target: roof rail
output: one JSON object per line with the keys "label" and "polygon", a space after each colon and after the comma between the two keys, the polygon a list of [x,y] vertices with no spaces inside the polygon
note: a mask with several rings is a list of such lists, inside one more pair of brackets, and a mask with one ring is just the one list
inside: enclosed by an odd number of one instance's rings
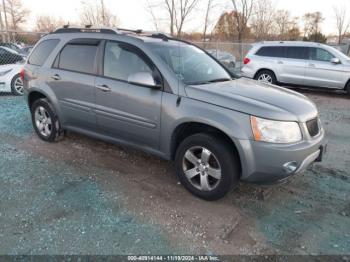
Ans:
{"label": "roof rail", "polygon": [[114,29],[108,28],[94,28],[87,26],[83,28],[74,27],[74,28],[67,27],[59,28],[52,32],[52,34],[67,33],[95,33],[114,34],[118,34],[118,31]]}
{"label": "roof rail", "polygon": [[85,25],[85,27],[69,27],[69,25],[65,25],[63,28],[59,28],[52,32],[51,34],[69,33],[94,33],[115,34],[125,34],[130,33],[135,34],[141,36],[156,38],[162,39],[163,41],[167,41],[171,39],[172,39],[172,37],[167,35],[168,34],[157,32],[147,32],[140,29],[135,30],[131,29],[119,28],[93,28],[92,25]]}
{"label": "roof rail", "polygon": [[131,29],[119,28],[115,28],[119,31],[129,32],[137,34],[142,34],[143,32],[143,30],[141,29],[135,29],[137,30]]}

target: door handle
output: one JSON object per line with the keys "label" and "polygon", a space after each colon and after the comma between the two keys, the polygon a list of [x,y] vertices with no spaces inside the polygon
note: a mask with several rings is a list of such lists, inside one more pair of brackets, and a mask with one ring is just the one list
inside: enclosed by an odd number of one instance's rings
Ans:
{"label": "door handle", "polygon": [[58,74],[56,74],[51,77],[52,79],[57,81],[62,79],[61,78]]}
{"label": "door handle", "polygon": [[104,92],[110,92],[111,90],[111,88],[106,85],[96,85],[96,88]]}
{"label": "door handle", "polygon": [[279,61],[276,63],[280,64],[284,64],[283,61]]}
{"label": "door handle", "polygon": [[309,67],[315,68],[317,66],[314,64],[309,64]]}

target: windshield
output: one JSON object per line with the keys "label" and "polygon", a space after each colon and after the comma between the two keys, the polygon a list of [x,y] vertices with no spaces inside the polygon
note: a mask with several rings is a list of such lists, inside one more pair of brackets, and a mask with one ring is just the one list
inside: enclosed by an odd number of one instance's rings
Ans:
{"label": "windshield", "polygon": [[173,42],[167,43],[161,42],[163,43],[148,43],[149,47],[163,60],[176,75],[181,80],[186,84],[191,85],[206,84],[216,82],[229,81],[233,78],[226,70],[211,57],[197,47],[179,42]]}

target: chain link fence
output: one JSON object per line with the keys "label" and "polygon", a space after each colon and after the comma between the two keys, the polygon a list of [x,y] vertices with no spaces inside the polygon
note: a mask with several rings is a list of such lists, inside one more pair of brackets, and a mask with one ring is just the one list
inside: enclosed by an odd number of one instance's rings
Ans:
{"label": "chain link fence", "polygon": [[243,61],[248,52],[252,48],[252,44],[242,43],[218,42],[193,42],[198,46],[207,51],[215,57],[221,62],[230,70],[236,73],[240,72],[243,65]]}
{"label": "chain link fence", "polygon": [[12,31],[0,31],[0,95],[11,93],[15,95],[23,95],[23,83],[20,74],[24,63],[28,55],[34,46],[38,41],[45,33],[32,32]]}
{"label": "chain link fence", "polygon": [[14,64],[24,62],[27,55],[28,55],[32,48],[37,42],[45,33],[35,32],[30,32],[8,31],[0,31],[0,66],[3,65]]}

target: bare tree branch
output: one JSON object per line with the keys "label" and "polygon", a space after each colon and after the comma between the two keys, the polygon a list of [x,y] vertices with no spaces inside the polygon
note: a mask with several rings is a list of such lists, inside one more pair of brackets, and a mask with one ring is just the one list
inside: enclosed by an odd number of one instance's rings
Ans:
{"label": "bare tree branch", "polygon": [[338,7],[334,6],[333,8],[335,17],[337,30],[338,38],[338,44],[341,44],[345,34],[346,34],[350,27],[350,21],[348,20],[347,19],[347,10],[345,7],[345,6]]}
{"label": "bare tree branch", "polygon": [[110,9],[106,8],[104,1],[105,0],[100,0],[100,2],[98,3],[93,3],[89,1],[83,1],[82,4],[83,5],[82,10],[80,16],[80,21],[82,25],[92,25],[98,27],[106,26],[109,27],[113,27],[117,26],[118,22],[118,19],[116,15],[109,11]]}
{"label": "bare tree branch", "polygon": [[6,0],[6,11],[10,17],[10,27],[15,31],[19,29],[20,25],[26,22],[29,12],[30,11],[24,8],[22,3],[21,0]]}
{"label": "bare tree branch", "polygon": [[233,5],[234,11],[235,22],[233,25],[238,33],[238,41],[241,43],[243,39],[244,34],[247,30],[249,21],[250,21],[252,15],[254,4],[253,0],[231,0]]}

